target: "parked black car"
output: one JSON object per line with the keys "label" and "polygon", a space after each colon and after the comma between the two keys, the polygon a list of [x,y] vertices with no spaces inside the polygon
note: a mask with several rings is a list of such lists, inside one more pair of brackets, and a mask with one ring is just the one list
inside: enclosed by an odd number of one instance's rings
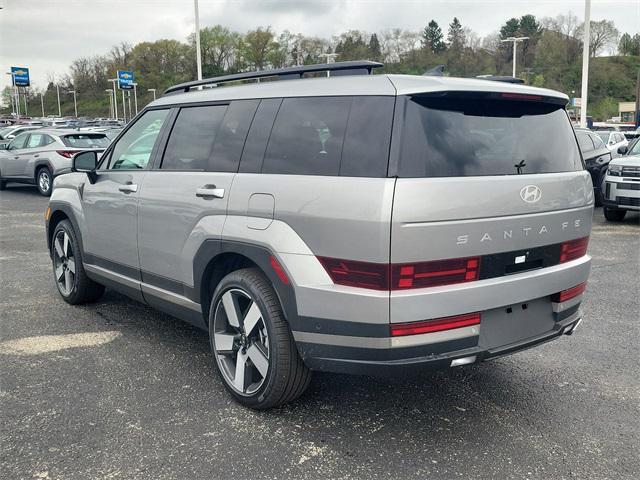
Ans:
{"label": "parked black car", "polygon": [[602,192],[601,188],[603,179],[610,161],[612,157],[611,153],[601,138],[595,133],[587,129],[582,129],[576,128],[575,131],[579,146],[581,150],[587,169],[591,176],[594,187],[595,205],[602,206]]}

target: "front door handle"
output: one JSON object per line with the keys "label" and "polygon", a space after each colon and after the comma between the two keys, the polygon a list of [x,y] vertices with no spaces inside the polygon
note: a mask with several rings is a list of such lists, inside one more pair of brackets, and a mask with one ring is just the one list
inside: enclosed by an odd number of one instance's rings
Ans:
{"label": "front door handle", "polygon": [[214,185],[205,185],[204,187],[196,189],[196,196],[199,197],[208,198],[206,197],[223,198],[226,191],[222,188],[218,188]]}
{"label": "front door handle", "polygon": [[126,185],[122,185],[118,188],[120,192],[128,193],[133,193],[137,192],[138,188],[138,184],[124,184]]}
{"label": "front door handle", "polygon": [[39,157],[39,154],[35,154],[34,157],[37,158]]}

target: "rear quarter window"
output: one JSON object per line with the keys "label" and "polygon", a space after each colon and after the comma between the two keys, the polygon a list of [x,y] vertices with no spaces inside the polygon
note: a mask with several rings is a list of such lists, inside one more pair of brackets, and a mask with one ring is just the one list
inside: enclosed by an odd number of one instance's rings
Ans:
{"label": "rear quarter window", "polygon": [[74,134],[61,137],[63,142],[67,147],[80,148],[106,148],[109,144],[109,139],[103,134]]}
{"label": "rear quarter window", "polygon": [[449,177],[550,173],[581,170],[583,167],[571,124],[562,106],[550,103],[482,98],[458,98],[423,96],[398,97],[406,102],[403,116],[398,173],[400,177]]}

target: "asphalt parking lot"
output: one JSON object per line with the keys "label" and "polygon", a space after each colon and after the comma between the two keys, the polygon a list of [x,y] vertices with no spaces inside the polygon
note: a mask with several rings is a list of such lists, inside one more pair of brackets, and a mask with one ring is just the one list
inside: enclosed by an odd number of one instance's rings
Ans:
{"label": "asphalt parking lot", "polygon": [[316,374],[307,393],[291,405],[267,412],[254,412],[234,404],[217,377],[205,333],[110,291],[96,305],[71,307],[56,292],[44,237],[43,213],[47,202],[33,187],[11,186],[0,194],[0,479],[382,478],[637,478],[640,474],[640,384],[638,340],[640,333],[640,215],[629,215],[622,224],[606,223],[599,208],[596,212],[589,251],[595,260],[586,299],[584,323],[575,335],[481,365],[428,374],[408,380]]}

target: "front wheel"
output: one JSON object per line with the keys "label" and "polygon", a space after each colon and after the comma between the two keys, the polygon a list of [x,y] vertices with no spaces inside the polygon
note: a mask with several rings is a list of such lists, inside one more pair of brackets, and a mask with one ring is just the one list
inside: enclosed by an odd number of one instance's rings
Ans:
{"label": "front wheel", "polygon": [[72,304],[78,304],[96,301],[104,292],[104,287],[87,277],[82,262],[82,254],[76,234],[71,223],[67,220],[62,220],[56,227],[54,231],[51,245],[54,276],[59,293],[66,302]]}
{"label": "front wheel", "polygon": [[605,206],[603,209],[604,217],[609,221],[615,222],[619,222],[623,220],[626,214],[626,210],[610,208]]}
{"label": "front wheel", "polygon": [[46,196],[50,196],[52,189],[52,181],[53,183],[52,175],[48,167],[42,167],[37,171],[36,178],[36,184],[41,195]]}
{"label": "front wheel", "polygon": [[225,386],[238,402],[250,408],[266,409],[282,405],[300,396],[308,386],[310,379],[310,372],[299,357],[296,346],[283,314],[280,304],[271,284],[258,269],[242,269],[229,274],[218,285],[214,293],[209,316],[209,336],[219,374]]}

